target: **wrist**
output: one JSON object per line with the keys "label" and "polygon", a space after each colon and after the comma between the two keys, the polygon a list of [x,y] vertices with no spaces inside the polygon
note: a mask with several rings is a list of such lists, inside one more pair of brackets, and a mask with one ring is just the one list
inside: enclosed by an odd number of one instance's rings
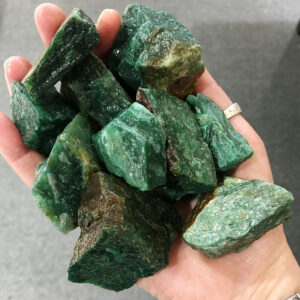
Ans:
{"label": "wrist", "polygon": [[259,274],[248,288],[242,292],[242,296],[237,299],[260,299],[283,300],[300,291],[300,268],[285,238],[282,226],[276,230],[281,230],[283,239],[276,249],[270,250],[274,255],[270,254],[272,257],[264,270]]}
{"label": "wrist", "polygon": [[[299,267],[292,254],[287,252],[288,253],[284,253],[269,269],[264,275],[260,287],[257,287],[256,296],[252,299],[258,299],[283,300],[296,293],[300,291],[300,272]],[[259,297],[260,294],[263,297]]]}

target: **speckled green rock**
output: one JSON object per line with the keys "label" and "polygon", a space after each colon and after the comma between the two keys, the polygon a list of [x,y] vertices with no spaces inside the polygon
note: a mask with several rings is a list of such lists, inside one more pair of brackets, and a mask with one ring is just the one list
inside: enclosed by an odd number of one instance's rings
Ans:
{"label": "speckled green rock", "polygon": [[222,173],[233,171],[236,168],[243,162],[252,156],[253,152],[246,139],[242,135],[235,131],[233,127],[222,111],[214,102],[204,95],[198,92],[197,97],[191,95],[187,97],[187,101],[196,112],[198,122],[200,126],[203,138],[208,145],[213,155],[217,171],[217,172]]}
{"label": "speckled green rock", "polygon": [[191,194],[206,192],[212,189],[217,185],[216,174],[212,155],[208,147],[201,137],[201,132],[194,115],[186,102],[182,101],[171,95],[163,91],[147,89],[139,89],[137,96],[137,100],[155,114],[158,120],[164,129],[167,136],[167,156],[170,174],[173,175],[168,178],[167,186],[173,189],[185,191],[180,195]]}
{"label": "speckled green rock", "polygon": [[179,231],[181,226],[180,218],[173,207],[168,205],[162,200],[150,196],[132,188],[116,177],[99,172],[93,175],[84,193],[79,210],[79,225],[81,229],[81,235],[75,247],[73,256],[68,271],[68,279],[73,282],[86,283],[91,283],[110,290],[119,291],[131,287],[140,278],[150,276],[159,270],[167,266],[172,242]]}
{"label": "speckled green rock", "polygon": [[36,150],[45,156],[48,156],[54,144],[57,137],[63,130],[68,123],[72,120],[75,115],[75,111],[55,89],[53,88],[43,97],[37,101],[33,100],[31,96],[26,89],[20,82],[14,81],[12,84],[12,95],[10,105],[12,120],[19,130],[25,145]]}
{"label": "speckled green rock", "polygon": [[183,240],[195,248],[200,250],[207,256],[211,258],[216,258],[231,252],[240,252],[249,246],[252,242],[260,237],[269,230],[286,221],[291,217],[291,209],[289,204],[293,201],[293,195],[282,187],[273,184],[258,180],[250,180],[248,181],[226,176],[223,183],[222,181],[214,191],[203,196],[198,202],[196,206],[188,218],[184,228]]}
{"label": "speckled green rock", "polygon": [[62,80],[61,91],[65,96],[75,103],[82,113],[90,117],[97,122],[100,126],[104,126],[125,109],[131,105],[131,100],[109,70],[105,66],[102,61],[95,56],[91,54],[72,69]]}
{"label": "speckled green rock", "polygon": [[187,28],[177,22],[173,15],[169,13],[161,11],[157,11],[140,4],[131,4],[126,9],[122,19],[122,25],[118,35],[114,43],[110,58],[110,68],[115,72],[135,91],[140,87],[158,89],[167,91],[176,96],[182,98],[192,93],[196,82],[204,70],[201,47]]}
{"label": "speckled green rock", "polygon": [[124,178],[128,184],[143,191],[148,191],[153,189],[166,183],[167,162],[166,155],[166,134],[155,116],[139,103],[135,102],[125,111],[107,125],[93,137],[94,144],[100,158],[105,164],[109,172]]}
{"label": "speckled green rock", "polygon": [[47,93],[49,89],[55,85],[70,69],[88,55],[98,43],[100,38],[96,28],[92,21],[82,10],[75,8],[56,33],[47,49],[40,59],[31,69],[22,82],[26,87],[32,96],[36,98]]}
{"label": "speckled green rock", "polygon": [[58,137],[48,159],[38,165],[36,171],[36,177],[32,189],[33,197],[38,206],[59,230],[65,233],[73,229],[77,226],[77,212],[83,191],[91,175],[100,170],[97,160],[97,156],[92,147],[92,137],[93,131],[91,126],[86,118],[78,114]]}

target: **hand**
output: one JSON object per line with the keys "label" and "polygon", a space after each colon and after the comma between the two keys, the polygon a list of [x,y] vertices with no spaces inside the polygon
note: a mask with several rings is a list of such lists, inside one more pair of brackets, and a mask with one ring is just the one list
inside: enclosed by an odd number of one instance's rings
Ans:
{"label": "hand", "polygon": [[[169,266],[150,277],[139,280],[138,285],[159,299],[182,299],[186,300],[203,299],[284,299],[290,295],[300,291],[300,269],[288,245],[281,225],[266,234],[241,253],[235,254],[229,254],[214,260],[208,259],[199,251],[193,249],[178,238],[173,243]],[[8,117],[0,112],[0,152],[9,164],[30,188],[34,180],[35,166],[44,159],[40,154],[25,146],[17,129]],[[241,115],[237,115],[230,119],[235,129],[245,137],[254,150],[254,155],[237,169],[233,175],[243,179],[259,179],[271,182],[273,181],[272,175],[266,151],[263,142],[254,130]],[[42,40],[47,47],[53,36],[66,17],[65,13],[58,7],[52,4],[42,4],[35,10],[35,21]],[[120,26],[120,16],[115,10],[105,10],[98,19],[96,26],[101,36],[101,40],[94,53],[105,60]],[[196,92],[201,92],[209,97],[224,110],[232,103],[226,94],[216,83],[206,69],[198,82],[196,88]],[[31,67],[30,63],[24,58],[15,56],[8,59],[5,63],[5,76],[9,91],[11,94],[11,83],[15,80],[21,81]],[[191,203],[178,203],[178,210],[184,219],[191,209]]]}
{"label": "hand", "polygon": [[[45,159],[40,154],[24,145],[21,137],[17,129],[8,117],[0,112],[0,152],[9,164],[25,183],[29,187],[31,187],[35,176],[35,169],[36,165]],[[49,3],[40,5],[36,8],[34,17],[38,31],[44,44],[47,47],[56,32],[67,16],[60,8],[55,5]],[[105,59],[119,29],[121,20],[119,14],[113,10],[105,10],[98,19],[96,26],[101,37],[101,40],[94,53],[104,60]],[[11,95],[11,83],[14,81],[21,81],[32,66],[25,58],[18,56],[12,56],[4,62],[5,76],[9,92]]]}

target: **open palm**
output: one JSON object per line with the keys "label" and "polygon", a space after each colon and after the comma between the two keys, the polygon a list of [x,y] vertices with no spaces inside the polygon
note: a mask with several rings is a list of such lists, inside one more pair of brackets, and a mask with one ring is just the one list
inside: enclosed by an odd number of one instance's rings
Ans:
{"label": "open palm", "polygon": [[[199,251],[193,249],[182,241],[180,236],[174,241],[168,267],[160,271],[153,276],[139,280],[138,285],[159,299],[181,299],[185,300],[208,299],[281,299],[300,290],[300,272],[299,267],[287,243],[282,226],[278,226],[262,237],[240,254],[230,254],[214,260],[208,259]],[[33,182],[36,165],[44,159],[40,154],[25,146],[17,129],[8,117],[0,112],[0,152],[9,164],[30,188]],[[254,130],[241,115],[237,115],[230,120],[236,130],[244,136],[254,150],[254,155],[237,169],[233,175],[243,179],[259,179],[271,182],[273,181],[272,175],[266,151],[263,142]],[[37,28],[44,43],[47,47],[52,38],[66,17],[65,13],[58,7],[52,4],[42,4],[35,10],[35,19]],[[101,40],[95,51],[96,55],[105,60],[121,24],[119,13],[113,10],[105,10],[100,16],[96,24]],[[232,103],[226,94],[216,83],[206,69],[197,84],[195,92],[201,92],[209,97],[224,110]],[[9,91],[11,94],[11,84],[13,80],[21,81],[31,67],[30,63],[23,57],[13,56],[5,62],[5,75]],[[178,203],[178,210],[184,219],[192,208],[193,202]]]}

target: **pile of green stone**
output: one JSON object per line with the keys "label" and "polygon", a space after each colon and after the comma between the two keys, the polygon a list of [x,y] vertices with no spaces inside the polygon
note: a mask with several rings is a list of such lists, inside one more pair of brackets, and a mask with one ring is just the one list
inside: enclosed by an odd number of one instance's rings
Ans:
{"label": "pile of green stone", "polygon": [[[37,168],[35,181],[32,189],[35,202],[42,211],[62,233],[66,233],[79,226],[81,231],[68,272],[72,282],[86,282],[117,291],[130,287],[140,278],[148,276],[167,266],[172,241],[181,231],[181,221],[172,205],[186,195],[197,195],[199,200],[184,226],[183,240],[209,257],[215,258],[230,252],[239,252],[270,229],[285,221],[291,216],[290,203],[293,199],[291,193],[278,186],[257,180],[246,181],[226,176],[254,153],[245,138],[235,131],[220,109],[208,98],[202,94],[192,95],[196,81],[204,71],[200,45],[186,28],[175,20],[171,14],[153,10],[138,4],[128,6],[122,18],[122,26],[111,51],[108,68],[91,52],[101,39],[92,21],[79,9],[75,9],[59,29],[45,53],[22,81],[13,83],[11,106],[12,117],[22,136],[24,143],[47,157]],[[60,93],[56,91],[55,84],[61,81]]]}

